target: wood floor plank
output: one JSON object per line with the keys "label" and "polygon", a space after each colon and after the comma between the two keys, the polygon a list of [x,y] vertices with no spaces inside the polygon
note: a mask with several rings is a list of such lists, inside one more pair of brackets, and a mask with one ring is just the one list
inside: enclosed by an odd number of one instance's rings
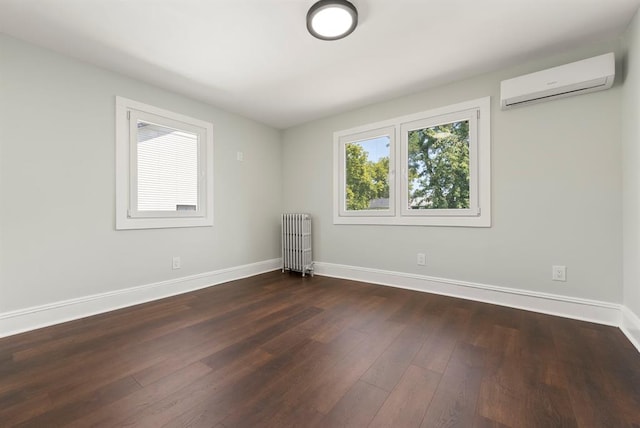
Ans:
{"label": "wood floor plank", "polygon": [[343,359],[354,351],[363,347],[368,339],[367,334],[351,329],[345,329],[342,333],[329,343],[316,342],[320,345],[313,355],[301,360],[297,359],[294,365],[287,370],[263,396],[257,396],[258,400],[264,404],[276,406],[280,403],[292,407],[299,405],[305,401],[300,398],[311,388],[316,387],[315,379],[321,379],[328,370],[332,370],[332,366]]}
{"label": "wood floor plank", "polygon": [[243,317],[233,316],[225,319],[224,325],[229,325],[229,328],[223,328],[205,335],[206,340],[194,340],[187,346],[181,346],[166,354],[166,358],[161,362],[148,367],[134,374],[135,379],[144,386],[154,382],[172,371],[185,367],[194,362],[211,356],[222,351],[233,344],[237,344],[245,339],[243,334],[247,331],[253,332],[279,323],[286,315],[297,308],[286,308],[286,311],[269,309],[265,306],[258,308],[251,306],[247,307]]}
{"label": "wood floor plank", "polygon": [[426,369],[443,373],[447,366],[450,358],[458,342],[465,331],[470,319],[470,312],[467,310],[454,307],[447,310],[438,321],[437,328],[428,336],[423,345],[414,358],[412,363]]}
{"label": "wood floor plank", "polygon": [[468,427],[472,426],[476,413],[476,406],[484,373],[484,355],[481,349],[468,345],[463,344],[457,347],[441,377],[440,382],[421,425],[422,428],[441,427]]}
{"label": "wood floor plank", "polygon": [[[329,406],[333,406],[346,391],[345,385],[350,385],[365,369],[361,368],[373,361],[376,349],[384,348],[399,331],[395,329],[376,340],[357,330],[347,329],[331,343],[325,344],[318,342],[313,354],[298,356],[288,367],[287,373],[260,392],[254,393],[245,400],[244,406],[225,419],[223,423],[229,427],[254,426],[264,421],[279,421],[305,414],[312,418],[323,417],[327,412]],[[344,378],[336,380],[337,373]]]}
{"label": "wood floor plank", "polygon": [[[254,364],[259,367],[268,365],[274,361],[266,354],[263,360],[259,360],[257,355],[249,354],[246,360],[237,362],[224,369],[213,370],[170,395],[149,404],[142,409],[121,422],[122,426],[162,426],[185,414],[203,403],[208,412],[214,415],[216,423],[226,417],[229,408],[235,400],[241,400],[240,396],[246,396],[253,386],[257,386],[265,380],[265,376],[257,376]],[[206,412],[194,412],[194,418],[190,417],[185,420],[196,420]]]}
{"label": "wood floor plank", "polygon": [[576,427],[575,416],[567,389],[545,383],[546,373],[545,367],[539,363],[531,366],[524,364],[519,360],[506,357],[500,366],[492,369],[482,382],[481,392],[478,405],[478,414],[508,426],[537,427],[547,426],[568,427]]}
{"label": "wood floor plank", "polygon": [[363,381],[358,381],[354,385],[331,410],[321,421],[321,426],[332,427],[366,427],[373,419],[389,395],[387,391]]}
{"label": "wood floor plank", "polygon": [[577,424],[578,426],[589,427],[616,427],[629,426],[630,424],[625,421],[625,415],[619,411],[618,404],[607,398],[607,391],[602,388],[604,382],[602,373],[598,370],[592,370],[586,367],[569,365],[565,363],[565,369],[568,374],[568,389]]}
{"label": "wood floor plank", "polygon": [[474,418],[473,428],[509,428],[508,426],[501,423],[484,417],[480,415],[476,415],[475,420]]}
{"label": "wood floor plank", "polygon": [[195,381],[210,373],[211,369],[207,366],[198,362],[169,374],[160,380],[130,394],[125,395],[118,400],[94,410],[88,411],[68,424],[69,427],[80,428],[89,426],[94,427],[101,427],[114,426],[136,414],[145,410],[148,406],[176,393]]}
{"label": "wood floor plank", "polygon": [[389,322],[387,328],[380,330],[374,335],[370,335],[363,345],[351,351],[348,355],[331,366],[318,378],[312,380],[312,386],[300,397],[300,401],[312,404],[319,412],[327,414],[333,407],[351,387],[371,366],[388,346],[393,342],[403,329],[402,325]]}
{"label": "wood floor plank", "polygon": [[518,428],[535,427],[640,427],[640,354],[617,328],[437,295],[319,276],[302,278],[294,273],[271,272],[190,293],[0,339],[0,427],[219,427],[331,427],[350,426]]}
{"label": "wood floor plank", "polygon": [[[236,365],[236,369],[220,376],[218,371],[201,382],[194,383],[185,394],[180,394],[183,399],[178,408],[163,415],[162,421],[169,426],[186,426],[195,421],[221,422],[226,426],[234,426],[238,423],[247,426],[252,426],[248,421],[256,417],[257,412],[255,404],[260,393],[268,393],[271,385],[276,382],[283,368],[288,368],[297,361],[304,361],[305,356],[314,354],[318,349],[318,343],[309,339],[281,355],[266,359],[260,364],[250,363],[256,358],[252,357],[246,361],[251,365]],[[239,409],[243,410],[238,419],[228,420],[230,414],[237,413]],[[143,422],[150,423],[156,420],[147,418]]]}
{"label": "wood floor plank", "polygon": [[406,370],[416,354],[423,344],[427,334],[427,331],[421,328],[408,325],[380,356],[361,378],[364,381],[380,388],[388,392],[392,391]]}
{"label": "wood floor plank", "polygon": [[[231,426],[241,426],[254,425],[264,421],[280,421],[285,418],[292,417],[297,417],[302,413],[307,413],[310,417],[325,416],[314,407],[312,402],[308,402],[301,398],[311,388],[315,387],[315,383],[310,380],[321,379],[332,365],[363,345],[368,338],[365,334],[353,329],[346,329],[330,343],[325,344],[321,342],[314,341],[315,345],[309,352],[297,356],[284,373],[268,387],[257,393],[252,394],[245,402],[244,406],[225,419],[224,424]],[[300,409],[296,414],[295,409]]]}
{"label": "wood floor plank", "polygon": [[214,368],[218,366],[222,366],[231,361],[237,358],[237,356],[249,352],[290,329],[320,313],[322,310],[314,307],[310,307],[301,310],[297,310],[289,316],[280,316],[274,324],[266,323],[259,330],[248,336],[242,337],[242,339],[207,357],[201,360],[206,364]]}
{"label": "wood floor plank", "polygon": [[[173,332],[173,336],[166,334],[166,325],[173,325],[173,321],[163,323],[141,324],[131,323],[129,334],[121,331],[115,336],[102,336],[102,330],[97,330],[96,334],[104,339],[99,343],[92,346],[84,346],[63,357],[56,353],[50,354],[45,351],[40,358],[18,361],[11,365],[12,372],[3,377],[3,381],[0,385],[0,394],[18,384],[23,388],[29,388],[32,392],[51,385],[52,379],[58,379],[56,385],[61,388],[83,372],[93,373],[97,364],[102,367],[100,374],[106,373],[106,368],[111,368],[117,373],[122,365],[129,366],[133,360],[143,367],[154,364],[158,359],[162,359],[165,351],[176,347],[178,341],[183,343],[191,339],[188,331]],[[113,374],[105,374],[104,379],[108,382],[113,378]],[[154,359],[149,357],[151,353],[155,353]],[[144,355],[145,359],[140,359],[140,355]],[[103,360],[109,364],[104,365]],[[125,348],[128,352],[124,353]]]}
{"label": "wood floor plank", "polygon": [[412,365],[407,369],[399,383],[386,400],[370,425],[370,427],[389,427],[393,426],[412,427],[419,427],[438,387],[441,378],[441,374]]}
{"label": "wood floor plank", "polygon": [[553,319],[550,322],[554,342],[557,352],[557,356],[558,360],[574,366],[591,367],[598,364],[597,360],[594,355],[592,348],[589,344],[587,339],[589,335],[585,328],[586,323],[575,320]]}
{"label": "wood floor plank", "polygon": [[[64,404],[54,407],[47,411],[29,419],[27,423],[20,424],[19,426],[43,427],[48,426],[63,426],[68,425],[76,419],[87,413],[100,409],[125,396],[129,395],[141,389],[140,385],[129,375],[121,379],[118,379],[102,387],[69,402],[64,399]],[[64,395],[64,391],[58,393]]]}
{"label": "wood floor plank", "polygon": [[0,421],[2,421],[2,425],[10,427],[16,426],[40,415],[54,408],[48,393],[43,392],[35,395],[26,397],[22,400],[9,406],[0,408]]}
{"label": "wood floor plank", "polygon": [[[319,412],[311,406],[307,405],[290,406],[285,404],[270,411],[268,417],[264,419],[258,419],[258,422],[247,425],[243,422],[236,426],[233,422],[226,419],[223,422],[226,428],[244,428],[248,426],[255,427],[270,427],[274,428],[285,427],[294,427],[315,428],[322,427],[321,422],[325,415]],[[258,409],[263,409],[263,406],[258,406]]]}

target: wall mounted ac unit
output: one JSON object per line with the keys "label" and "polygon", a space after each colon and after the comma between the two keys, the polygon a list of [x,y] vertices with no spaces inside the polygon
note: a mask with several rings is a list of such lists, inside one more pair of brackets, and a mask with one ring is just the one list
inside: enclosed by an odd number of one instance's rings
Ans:
{"label": "wall mounted ac unit", "polygon": [[544,101],[608,89],[612,86],[615,74],[615,63],[614,52],[602,55],[537,72],[502,81],[501,86],[501,109],[536,103]]}

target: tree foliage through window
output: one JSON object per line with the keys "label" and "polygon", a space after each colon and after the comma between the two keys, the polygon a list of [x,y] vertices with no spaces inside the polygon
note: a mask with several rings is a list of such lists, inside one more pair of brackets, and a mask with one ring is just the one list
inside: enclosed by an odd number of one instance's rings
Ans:
{"label": "tree foliage through window", "polygon": [[369,159],[369,153],[361,143],[350,143],[345,145],[346,165],[346,208],[349,210],[387,209],[389,206],[389,185],[388,181],[389,169],[389,156],[382,156],[376,161]]}
{"label": "tree foliage through window", "polygon": [[409,209],[464,209],[470,207],[469,154],[469,121],[460,121],[416,130],[408,131],[408,173]]}
{"label": "tree foliage through window", "polygon": [[[408,131],[408,188],[410,209],[465,209],[470,207],[469,154],[469,121],[461,121]],[[346,144],[346,210],[388,209],[389,205],[389,156],[383,156],[374,161],[366,148],[373,149],[369,141]]]}
{"label": "tree foliage through window", "polygon": [[334,193],[333,222],[340,224],[491,227],[491,134],[490,130],[491,98],[485,97],[358,126],[354,128],[333,132],[334,162]]}

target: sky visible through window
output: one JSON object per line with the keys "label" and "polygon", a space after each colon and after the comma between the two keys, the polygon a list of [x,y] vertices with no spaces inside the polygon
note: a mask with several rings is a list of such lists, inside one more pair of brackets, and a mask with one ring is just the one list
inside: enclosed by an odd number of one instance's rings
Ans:
{"label": "sky visible through window", "polygon": [[359,142],[359,143],[364,149],[367,153],[367,159],[370,161],[375,162],[379,161],[382,157],[389,157],[389,152],[390,150],[389,146],[390,140],[389,136],[383,136],[375,138],[366,140]]}

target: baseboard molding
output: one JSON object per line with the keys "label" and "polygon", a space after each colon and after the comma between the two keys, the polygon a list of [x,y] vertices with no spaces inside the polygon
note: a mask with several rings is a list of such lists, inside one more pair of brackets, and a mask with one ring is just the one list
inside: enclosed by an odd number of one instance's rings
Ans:
{"label": "baseboard molding", "polygon": [[272,259],[264,261],[163,281],[110,292],[93,295],[4,313],[0,313],[0,338],[31,330],[114,310],[184,293],[235,280],[279,269],[281,265],[281,259]]}
{"label": "baseboard molding", "polygon": [[[315,274],[449,296],[499,305],[619,327],[640,353],[640,318],[625,306],[611,303],[463,281],[361,267],[319,262],[314,262]],[[196,290],[280,269],[281,258],[263,261],[165,281],[28,308],[0,314],[0,338],[44,327]]]}
{"label": "baseboard molding", "polygon": [[320,262],[314,262],[315,273],[321,275],[432,293],[505,306],[558,316],[620,327],[621,319],[621,305],[610,303],[564,296],[469,282],[398,272]]}
{"label": "baseboard molding", "polygon": [[626,307],[622,307],[622,318],[620,327],[623,332],[632,343],[638,350],[640,353],[640,318],[629,309]]}

